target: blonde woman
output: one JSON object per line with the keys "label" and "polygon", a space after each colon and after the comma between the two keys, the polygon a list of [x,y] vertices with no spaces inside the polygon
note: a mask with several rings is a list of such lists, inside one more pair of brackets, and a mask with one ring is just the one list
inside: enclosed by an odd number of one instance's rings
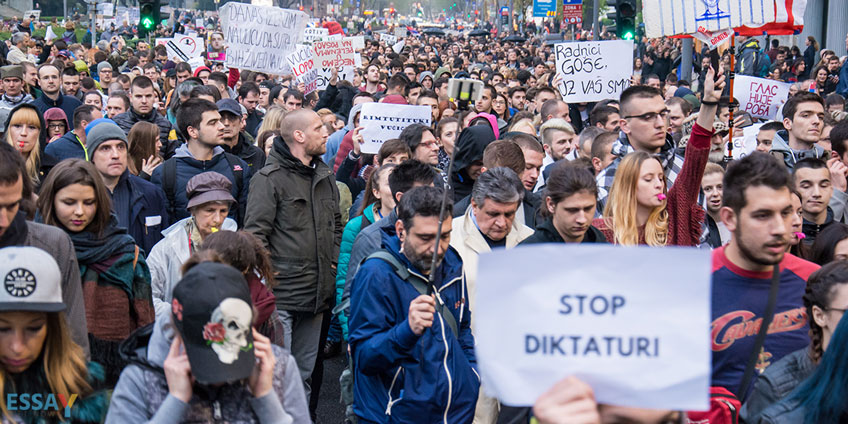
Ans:
{"label": "blonde woman", "polygon": [[18,106],[10,112],[5,124],[6,132],[6,142],[20,152],[25,162],[27,175],[37,190],[43,177],[50,168],[43,169],[48,163],[52,165],[53,160],[43,161],[45,155],[42,149],[46,146],[46,137],[47,133],[43,117],[33,105],[24,103]]}
{"label": "blonde woman", "polygon": [[[644,151],[635,151],[628,154],[620,161],[615,172],[615,176],[602,218],[596,219],[593,225],[604,233],[605,237],[613,244],[661,246],[671,245],[684,246],[695,246],[699,244],[705,212],[697,202],[700,184],[709,155],[713,124],[718,100],[724,85],[724,75],[714,82],[712,69],[705,79],[704,100],[686,148],[684,161],[672,188],[668,187],[664,166],[656,156]],[[665,132],[668,126],[666,109],[660,91],[646,86],[639,86],[627,90],[622,95],[622,129],[628,132],[651,129]],[[634,105],[637,101],[646,110],[641,115],[633,115]],[[659,106],[658,110],[647,111],[654,102]]]}
{"label": "blonde woman", "polygon": [[[287,113],[285,109],[278,105],[271,105],[267,110],[262,122],[258,128],[256,134],[261,134],[265,131],[273,131],[280,132],[283,119]],[[263,145],[259,145],[260,149],[265,147]]]}

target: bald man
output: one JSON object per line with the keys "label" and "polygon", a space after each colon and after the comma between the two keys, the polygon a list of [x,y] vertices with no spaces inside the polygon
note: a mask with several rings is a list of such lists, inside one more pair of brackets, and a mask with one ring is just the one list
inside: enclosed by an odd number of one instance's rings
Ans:
{"label": "bald man", "polygon": [[287,114],[281,126],[283,135],[275,139],[265,166],[252,179],[247,205],[245,229],[257,236],[270,252],[276,276],[276,285],[273,290],[278,313],[284,328],[284,342],[295,358],[308,396],[311,392],[311,377],[321,342],[322,323],[335,303],[335,271],[343,229],[338,201],[339,195],[333,172],[320,158],[325,151],[328,133],[318,114],[309,109],[300,109]]}

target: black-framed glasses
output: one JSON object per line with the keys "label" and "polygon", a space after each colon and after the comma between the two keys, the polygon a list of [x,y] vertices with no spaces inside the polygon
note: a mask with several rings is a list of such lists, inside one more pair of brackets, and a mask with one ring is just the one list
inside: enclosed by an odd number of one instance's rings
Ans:
{"label": "black-framed glasses", "polygon": [[827,311],[836,311],[840,312],[844,314],[848,309],[833,308],[829,307],[828,306]]}
{"label": "black-framed glasses", "polygon": [[626,116],[625,115],[624,119],[636,118],[648,122],[654,121],[658,116],[665,120],[668,116],[669,113],[669,109],[665,109],[659,112],[648,112],[643,114]]}

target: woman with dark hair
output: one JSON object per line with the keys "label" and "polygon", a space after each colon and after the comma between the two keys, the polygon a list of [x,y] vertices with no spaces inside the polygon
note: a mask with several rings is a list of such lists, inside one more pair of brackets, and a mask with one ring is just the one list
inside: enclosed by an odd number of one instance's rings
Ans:
{"label": "woman with dark hair", "polygon": [[841,223],[835,222],[824,229],[816,239],[811,248],[809,254],[809,260],[821,266],[834,261],[843,261],[848,260],[848,229],[848,225]]}
{"label": "woman with dark hair", "polygon": [[492,101],[492,109],[496,117],[504,121],[508,122],[510,118],[510,111],[508,105],[507,97],[501,94],[497,94]]}
{"label": "woman with dark hair", "polygon": [[[0,389],[0,422],[47,423],[69,422],[78,423],[101,423],[105,415],[108,399],[103,382],[103,368],[95,362],[87,362],[84,352],[72,339],[65,314],[66,307],[62,299],[62,277],[57,263],[49,253],[34,247],[7,247],[0,250],[0,275],[6,275],[7,290],[0,292]],[[68,408],[45,408],[39,411],[30,408],[12,407],[7,403],[17,394],[56,394],[68,399],[77,395],[77,400]],[[10,281],[24,284],[9,286]]]}
{"label": "woman with dark hair", "polygon": [[150,274],[144,257],[133,239],[124,228],[118,227],[117,218],[112,214],[110,197],[100,175],[94,166],[85,160],[74,158],[59,163],[50,173],[45,181],[37,203],[39,218],[46,224],[58,227],[66,231],[74,244],[81,275],[92,359],[106,366],[108,384],[114,385],[124,364],[118,354],[118,344],[134,330],[152,322],[154,317],[151,299]]}
{"label": "woman with dark hair", "polygon": [[160,153],[162,144],[159,135],[159,127],[155,124],[145,121],[139,121],[133,125],[128,135],[129,153],[129,162],[128,166],[131,173],[149,181],[154,170],[163,162]]}
{"label": "woman with dark hair", "polygon": [[806,48],[803,54],[803,57],[806,65],[806,69],[812,69],[816,62],[816,60],[819,50],[819,45],[814,36],[809,35],[805,41]]}
{"label": "woman with dark hair", "polygon": [[818,93],[821,97],[825,97],[834,90],[830,90],[830,85],[828,79],[829,72],[826,66],[822,65],[815,68],[811,76],[815,81],[816,87]]}
{"label": "woman with dark hair", "polygon": [[843,303],[834,305],[829,314],[833,315],[835,330],[828,343],[834,347],[825,350],[815,371],[783,400],[767,408],[763,413],[759,422],[764,423],[804,423],[809,424],[840,423],[845,422],[848,415],[848,405],[845,401],[848,396],[848,369],[845,365],[848,361],[848,319],[844,319],[844,312],[848,305],[848,297],[840,299]]}
{"label": "woman with dark hair", "polygon": [[832,339],[838,324],[844,312],[844,308],[848,307],[848,262],[835,262],[826,265],[812,274],[809,279],[804,296],[804,304],[808,321],[811,342],[809,347],[793,352],[770,366],[757,378],[752,392],[741,411],[741,418],[750,423],[760,422],[760,414],[767,408],[783,399],[796,388],[815,370]]}
{"label": "woman with dark hair", "polygon": [[792,219],[791,236],[786,250],[793,255],[802,258],[808,258],[810,247],[800,241],[806,237],[802,231],[803,227],[802,203],[800,194],[796,190],[792,189],[791,192],[791,197],[793,214]]}
{"label": "woman with dark hair", "polygon": [[[283,328],[276,311],[276,301],[272,289],[276,285],[269,252],[253,234],[243,231],[219,231],[208,236],[205,240],[199,253],[207,252],[216,254],[221,258],[220,262],[230,265],[242,272],[249,287],[252,301],[255,311],[253,326],[258,332],[267,337],[276,345],[283,346]],[[195,264],[192,256],[183,266],[184,273]]]}
{"label": "woman with dark hair", "polygon": [[795,75],[795,81],[801,81],[805,80],[809,78],[809,69],[806,65],[806,62],[802,59],[798,59],[793,62],[791,67],[790,72]]}

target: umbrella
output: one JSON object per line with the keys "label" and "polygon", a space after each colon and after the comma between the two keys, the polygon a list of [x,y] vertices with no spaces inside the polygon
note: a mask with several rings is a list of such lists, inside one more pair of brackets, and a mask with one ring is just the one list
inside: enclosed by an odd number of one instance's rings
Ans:
{"label": "umbrella", "polygon": [[482,29],[476,29],[471,31],[468,35],[470,37],[484,37],[490,35],[490,32],[486,30]]}
{"label": "umbrella", "polygon": [[520,35],[514,34],[515,35],[511,35],[504,38],[503,41],[510,42],[517,42],[521,43],[526,41],[526,38]]}
{"label": "umbrella", "polygon": [[444,31],[440,28],[430,27],[432,28],[427,28],[423,30],[423,33],[429,35],[440,36],[444,37],[446,35]]}

